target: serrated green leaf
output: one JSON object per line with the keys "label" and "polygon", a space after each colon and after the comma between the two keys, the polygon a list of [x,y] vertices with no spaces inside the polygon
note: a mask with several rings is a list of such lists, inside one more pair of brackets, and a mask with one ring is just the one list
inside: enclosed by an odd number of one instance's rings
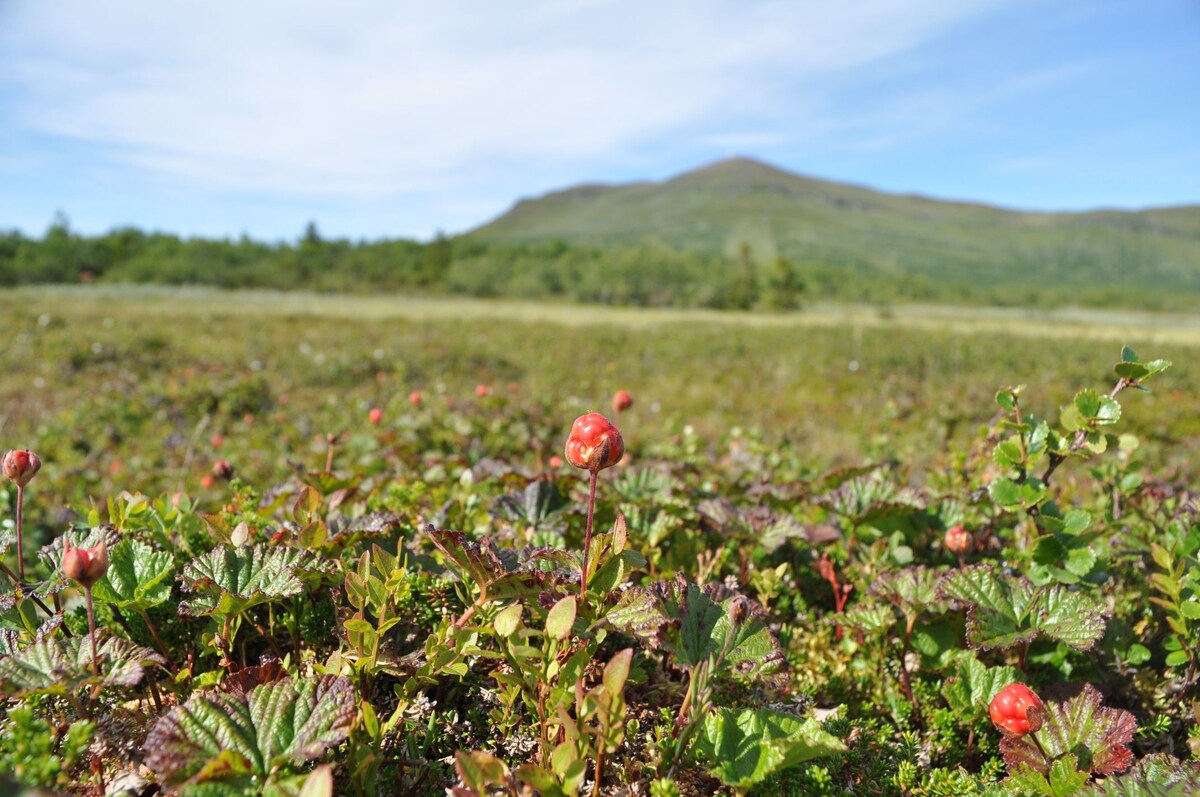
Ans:
{"label": "serrated green leaf", "polygon": [[1100,406],[1098,411],[1095,415],[1095,420],[1098,425],[1111,425],[1116,423],[1121,418],[1122,412],[1121,406],[1116,399],[1106,396],[1100,397]]}
{"label": "serrated green leaf", "polygon": [[1009,666],[989,667],[980,662],[972,650],[960,655],[952,677],[947,680],[943,688],[943,694],[952,710],[966,723],[983,719],[991,701],[1000,690],[1019,679],[1017,671]]}
{"label": "serrated green leaf", "polygon": [[1074,405],[1082,417],[1086,419],[1090,419],[1097,416],[1101,407],[1101,399],[1092,389],[1085,389],[1076,394],[1074,401]]}
{"label": "serrated green leaf", "polygon": [[1089,793],[1095,797],[1187,797],[1200,793],[1200,761],[1183,762],[1174,756],[1166,753],[1153,753],[1138,761],[1130,771],[1122,775],[1106,778],[1101,782],[1093,784]]}
{"label": "serrated green leaf", "polygon": [[1148,372],[1145,378],[1154,376],[1172,367],[1173,363],[1165,359],[1155,359],[1143,364]]}
{"label": "serrated green leaf", "polygon": [[1091,572],[1097,561],[1097,554],[1091,546],[1084,545],[1070,549],[1064,560],[1064,568],[1069,572],[1081,578]]}
{"label": "serrated green leaf", "polygon": [[[256,686],[251,692],[199,693],[158,720],[146,738],[146,764],[167,784],[177,785],[205,771],[212,761],[234,754],[245,760],[254,774],[263,778],[286,766],[297,766],[321,756],[330,747],[347,739],[356,714],[354,690],[349,679],[329,675],[301,681],[290,678]],[[209,779],[220,779],[220,773],[211,772]]]}
{"label": "serrated green leaf", "polygon": [[1150,372],[1144,364],[1136,363],[1123,362],[1117,364],[1114,368],[1114,372],[1120,377],[1132,381],[1139,381],[1148,376]]}
{"label": "serrated green leaf", "polygon": [[255,546],[239,548],[221,546],[184,566],[182,577],[184,589],[198,594],[180,605],[179,613],[195,616],[217,615],[222,616],[240,613],[253,606],[298,594],[304,589],[304,582],[330,570],[331,564],[309,552],[294,548]]}
{"label": "serrated green leaf", "polygon": [[1062,427],[1068,432],[1074,432],[1080,429],[1087,428],[1087,417],[1083,415],[1075,404],[1070,404],[1061,408],[1059,420]]}
{"label": "serrated green leaf", "polygon": [[97,630],[97,655],[100,665],[100,675],[93,673],[91,637],[48,638],[37,641],[13,655],[0,658],[0,692],[12,695],[55,694],[75,694],[82,686],[99,683],[104,686],[132,687],[142,681],[145,666],[152,664],[164,665],[164,660],[158,653],[121,638],[105,635],[104,630]]}
{"label": "serrated green leaf", "polygon": [[1023,463],[1023,458],[1019,442],[1016,438],[1010,438],[998,443],[993,452],[993,460],[1002,467],[1009,468],[1019,468]]}
{"label": "serrated green leaf", "polygon": [[1127,747],[1138,727],[1133,715],[1126,711],[1103,706],[1100,693],[1090,684],[1084,684],[1080,692],[1065,702],[1044,701],[1045,719],[1037,734],[1042,750],[1028,736],[1006,737],[999,744],[1010,772],[1023,765],[1044,774],[1048,772],[1047,761],[1041,750],[1053,761],[1071,753],[1078,758],[1078,767],[1082,772],[1109,775],[1125,771],[1133,762],[1132,751]]}
{"label": "serrated green leaf", "polygon": [[840,615],[835,619],[839,624],[852,630],[860,631],[866,634],[876,634],[881,633],[892,627],[896,622],[896,617],[891,607],[871,602],[859,602]]}
{"label": "serrated green leaf", "polygon": [[994,503],[1003,508],[1020,507],[1022,499],[1021,487],[1012,478],[1002,477],[993,480],[988,487],[988,493]]}
{"label": "serrated green leaf", "polygon": [[733,602],[748,600],[734,591],[715,585],[699,586],[679,580],[628,590],[617,605],[606,616],[607,622],[617,629],[635,636],[651,647],[660,647],[670,652],[680,666],[693,667],[716,656],[740,678],[751,679],[776,671],[784,658],[778,642],[757,616],[750,616],[736,628],[731,628],[730,607]]}
{"label": "serrated green leaf", "polygon": [[819,757],[843,752],[845,747],[840,740],[822,729],[815,717],[803,720],[793,715],[766,709],[735,711],[727,708],[707,715],[701,733],[694,742],[697,753],[711,762],[710,771],[727,785],[741,790],[761,782],[771,774]]}
{"label": "serrated green leaf", "polygon": [[1051,767],[1048,779],[1052,797],[1070,797],[1078,793],[1089,780],[1089,774],[1077,770],[1077,758],[1073,755],[1067,754],[1055,761]]}
{"label": "serrated green leaf", "polygon": [[912,616],[925,611],[940,613],[946,610],[946,603],[939,593],[941,574],[931,568],[918,566],[906,568],[898,572],[881,576],[871,588],[871,594],[898,607],[907,616]]}
{"label": "serrated green leaf", "polygon": [[94,585],[93,594],[97,600],[114,605],[121,610],[144,611],[165,602],[170,596],[171,588],[170,578],[174,571],[174,560],[169,552],[156,551],[149,546],[137,540],[125,540],[110,551],[110,565],[105,577]]}
{"label": "serrated green leaf", "polygon": [[1069,591],[1059,586],[1036,587],[1025,577],[1012,578],[1003,576],[987,565],[977,565],[949,572],[943,580],[941,589],[944,596],[962,601],[968,605],[967,639],[970,645],[983,649],[1005,648],[1030,641],[1040,634],[1081,650],[1089,649],[1103,634],[1106,623],[1102,607],[1082,593]]}
{"label": "serrated green leaf", "polygon": [[1044,775],[1027,767],[1021,766],[1010,770],[1010,776],[1005,782],[1008,794],[1023,797],[1054,797],[1051,787]]}

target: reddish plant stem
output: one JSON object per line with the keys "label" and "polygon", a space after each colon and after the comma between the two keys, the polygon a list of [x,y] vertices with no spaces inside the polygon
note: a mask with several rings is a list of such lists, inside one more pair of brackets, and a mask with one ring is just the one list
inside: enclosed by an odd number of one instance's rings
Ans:
{"label": "reddish plant stem", "polygon": [[595,497],[597,482],[598,470],[592,469],[590,473],[590,481],[587,520],[581,574],[580,596],[583,601],[586,597],[586,591],[590,545],[592,535]]}
{"label": "reddish plant stem", "polygon": [[18,576],[20,583],[24,583],[23,531],[23,509],[24,487],[18,484],[17,491],[16,524],[17,552],[18,560]]}

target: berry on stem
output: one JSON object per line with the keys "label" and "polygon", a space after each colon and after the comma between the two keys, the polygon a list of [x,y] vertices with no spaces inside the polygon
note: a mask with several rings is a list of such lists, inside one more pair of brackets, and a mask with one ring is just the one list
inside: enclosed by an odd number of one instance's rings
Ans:
{"label": "berry on stem", "polygon": [[25,488],[41,469],[41,459],[28,449],[9,451],[0,463],[0,467],[7,478],[17,485],[17,502],[15,519],[18,563],[18,580],[24,582],[23,535],[23,508]]}
{"label": "berry on stem", "polygon": [[102,539],[97,546],[90,548],[73,547],[67,539],[60,565],[61,572],[68,578],[77,582],[84,588],[88,615],[93,661],[93,671],[99,675],[96,641],[96,628],[92,590],[93,585],[104,577],[109,567],[109,557],[106,544]]}
{"label": "berry on stem", "polygon": [[956,525],[946,531],[943,540],[945,548],[956,555],[961,556],[969,552],[974,546],[974,536],[961,525]]}
{"label": "berry on stem", "polygon": [[589,413],[576,419],[573,425],[565,447],[565,455],[568,462],[575,467],[595,472],[617,464],[621,459],[624,453],[623,441],[619,431],[607,418],[598,413]]}
{"label": "berry on stem", "polygon": [[614,395],[612,399],[612,404],[614,411],[618,414],[629,409],[633,406],[633,399],[630,393],[625,390],[618,390]]}
{"label": "berry on stem", "polygon": [[1040,729],[1045,718],[1044,706],[1041,700],[1031,689],[1020,683],[1013,683],[1001,690],[993,699],[989,707],[989,714],[995,726],[1006,736],[1019,737]]}
{"label": "berry on stem", "polygon": [[3,471],[5,476],[19,487],[24,488],[36,475],[41,467],[41,462],[39,457],[29,450],[11,450],[3,457]]}
{"label": "berry on stem", "polygon": [[623,441],[619,431],[609,420],[599,413],[590,413],[576,418],[565,446],[565,455],[568,462],[575,467],[588,470],[590,475],[587,521],[581,570],[580,597],[585,598],[588,578],[588,564],[593,525],[596,486],[598,474],[601,469],[614,465],[622,458],[624,451]]}

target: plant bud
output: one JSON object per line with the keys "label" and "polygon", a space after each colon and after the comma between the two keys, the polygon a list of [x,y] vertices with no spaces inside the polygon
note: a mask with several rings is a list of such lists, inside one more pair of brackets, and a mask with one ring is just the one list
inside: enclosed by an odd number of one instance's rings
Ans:
{"label": "plant bud", "polygon": [[956,525],[946,531],[944,537],[944,547],[951,552],[960,556],[965,554],[974,548],[974,538],[972,534],[964,529],[961,525]]}
{"label": "plant bud", "polygon": [[619,431],[609,420],[599,413],[590,413],[576,418],[565,446],[565,455],[568,462],[575,467],[595,472],[617,464],[624,454],[623,441]]}
{"label": "plant bud", "polygon": [[614,395],[612,399],[612,405],[615,412],[619,413],[629,409],[633,406],[633,399],[629,392],[622,390],[618,390]]}
{"label": "plant bud", "polygon": [[31,481],[41,468],[41,462],[39,456],[28,450],[11,450],[4,456],[2,465],[5,476],[20,487],[23,488]]}
{"label": "plant bud", "polygon": [[1005,735],[1015,737],[1040,730],[1045,718],[1044,705],[1038,696],[1024,684],[1013,683],[1001,690],[993,699],[989,707],[989,714],[995,726]]}
{"label": "plant bud", "polygon": [[103,540],[92,548],[80,548],[72,547],[69,540],[66,544],[61,564],[61,570],[63,574],[86,588],[90,588],[98,581],[104,577],[109,565],[109,557],[106,544]]}
{"label": "plant bud", "polygon": [[728,608],[728,614],[732,627],[739,627],[748,619],[750,612],[750,607],[749,603],[745,597],[738,596],[731,601]]}
{"label": "plant bud", "polygon": [[216,479],[227,481],[232,479],[235,471],[233,467],[229,461],[225,459],[219,459],[212,465],[212,476]]}

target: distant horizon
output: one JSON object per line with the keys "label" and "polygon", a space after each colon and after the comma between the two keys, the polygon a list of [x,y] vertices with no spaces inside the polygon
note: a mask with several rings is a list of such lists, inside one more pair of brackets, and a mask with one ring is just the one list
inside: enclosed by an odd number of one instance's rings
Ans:
{"label": "distant horizon", "polygon": [[639,3],[634,0],[521,0],[501,7],[458,0],[437,4],[350,0],[335,10],[318,3],[216,0],[203,6],[135,0],[36,2],[0,2],[0,227],[39,237],[60,210],[75,229],[92,236],[124,225],[193,237],[290,241],[312,220],[332,239],[429,238],[439,230],[455,235],[501,215],[515,201],[584,182],[659,181],[740,152],[801,174],[886,192],[1032,212],[1146,209],[1200,204],[1200,83],[1200,5],[1192,0],[1100,0],[1078,5],[1044,0],[865,0],[852,4],[766,0]]}
{"label": "distant horizon", "polygon": [[332,241],[369,242],[389,240],[410,240],[426,243],[441,235],[450,238],[466,235],[505,215],[521,202],[534,201],[557,194],[587,187],[617,188],[632,185],[661,185],[675,179],[725,163],[746,161],[797,177],[837,185],[861,189],[892,196],[925,200],[939,203],[977,206],[1005,212],[1054,215],[1082,215],[1108,212],[1133,214],[1147,212],[1200,208],[1200,201],[1135,207],[1108,205],[1078,208],[1039,208],[1010,206],[975,198],[937,196],[916,191],[886,190],[873,185],[793,170],[754,155],[736,154],[706,162],[689,169],[662,177],[616,181],[585,179],[566,185],[516,197],[501,211],[459,230],[439,229],[427,237],[387,233],[374,236],[354,236],[329,234],[323,229],[319,217],[308,220],[291,236],[261,236],[245,231],[229,234],[190,234],[174,230],[131,223],[119,223],[102,230],[84,230],[77,227],[67,210],[56,211],[41,231],[28,231],[0,222],[0,232],[16,231],[28,238],[41,239],[47,230],[56,223],[59,214],[65,217],[72,232],[89,237],[96,237],[124,229],[134,229],[147,234],[173,235],[182,239],[217,240],[238,240],[244,238],[264,243],[277,244],[291,243],[303,237],[310,223],[314,224],[322,239]]}

